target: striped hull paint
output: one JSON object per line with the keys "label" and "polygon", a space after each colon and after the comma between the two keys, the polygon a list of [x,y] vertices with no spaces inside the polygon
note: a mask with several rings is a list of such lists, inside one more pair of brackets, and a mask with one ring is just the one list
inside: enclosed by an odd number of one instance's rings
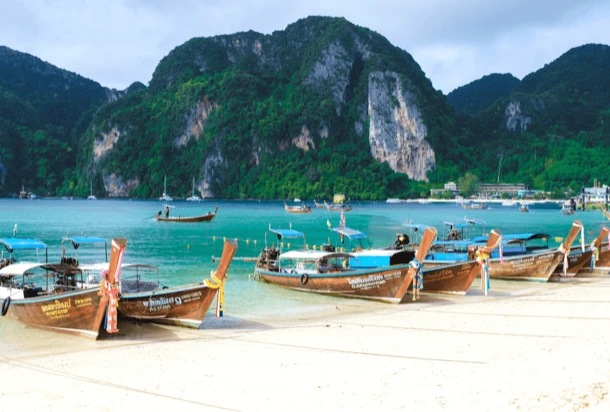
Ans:
{"label": "striped hull paint", "polygon": [[279,286],[294,290],[347,297],[368,299],[392,303],[400,303],[406,291],[404,283],[408,284],[412,283],[414,272],[409,264],[365,270],[357,270],[333,273],[309,274],[307,280],[303,282],[301,274],[295,273],[284,273],[257,269],[256,273],[262,281]]}
{"label": "striped hull paint", "polygon": [[119,316],[157,323],[195,328],[199,328],[218,290],[209,288],[204,283],[165,289],[159,289],[152,292],[134,293],[127,293],[122,295],[119,304]]}
{"label": "striped hull paint", "polygon": [[107,306],[107,298],[98,296],[99,288],[93,288],[59,294],[21,299],[12,301],[6,316],[28,325],[49,330],[97,339]]}

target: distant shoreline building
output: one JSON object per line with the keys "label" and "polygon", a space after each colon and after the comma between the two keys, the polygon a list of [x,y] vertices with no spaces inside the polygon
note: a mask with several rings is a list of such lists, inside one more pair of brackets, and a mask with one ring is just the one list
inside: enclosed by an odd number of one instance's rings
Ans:
{"label": "distant shoreline building", "polygon": [[[521,183],[513,184],[505,184],[483,183],[478,185],[480,194],[490,195],[496,195],[505,194],[522,196],[533,195],[538,191],[531,191],[527,190],[525,184]],[[439,195],[447,191],[451,192],[454,196],[460,194],[460,186],[454,182],[449,182],[445,184],[443,189],[431,189],[431,195]]]}

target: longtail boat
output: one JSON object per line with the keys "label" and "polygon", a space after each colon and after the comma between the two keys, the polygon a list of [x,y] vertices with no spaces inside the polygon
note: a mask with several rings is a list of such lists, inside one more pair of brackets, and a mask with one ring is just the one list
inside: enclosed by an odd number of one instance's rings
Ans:
{"label": "longtail boat", "polygon": [[316,208],[320,208],[325,209],[326,207],[326,206],[325,202],[321,204],[316,202],[315,198],[313,201]]}
{"label": "longtail boat", "polygon": [[285,209],[286,212],[293,213],[298,213],[303,214],[310,213],[311,211],[311,207],[304,204],[295,206],[288,206],[285,201],[284,203]]}
{"label": "longtail boat", "polygon": [[[2,315],[31,326],[96,339],[105,315],[110,306],[111,294],[101,293],[99,285],[87,286],[83,280],[83,271],[71,264],[27,263],[23,262],[11,264],[0,269],[0,278],[2,282],[1,290],[9,289],[2,306]],[[111,258],[111,263],[107,272],[108,280],[113,278],[117,265],[113,264],[116,259],[116,252]],[[20,293],[16,294],[12,293],[14,289],[19,289]]]}
{"label": "longtail boat", "polygon": [[213,220],[216,216],[218,209],[218,205],[214,212],[208,212],[207,214],[196,216],[189,217],[175,216],[164,217],[160,214],[155,216],[155,220],[163,222],[177,222],[188,223],[205,222],[209,222]]}
{"label": "longtail boat", "polygon": [[[426,293],[453,294],[464,295],[468,291],[477,275],[482,271],[482,260],[475,260],[474,255],[472,260],[443,265],[432,265],[428,267],[425,260],[422,269],[422,288],[417,290]],[[381,249],[371,249],[353,253],[358,257],[354,262],[350,261],[351,265],[369,268],[382,264],[394,264],[405,261],[406,257],[419,243],[418,239],[429,227],[425,225],[406,222],[402,225],[410,229],[411,237],[407,234],[397,234],[396,241],[391,248]],[[500,243],[501,237],[498,231],[493,230],[487,239],[487,243],[480,246],[481,252],[489,255]],[[333,230],[350,239],[350,246],[354,239],[362,242],[366,235],[353,229],[335,228]],[[450,227],[449,233],[453,234],[460,229],[465,230],[475,222],[464,223],[464,226],[451,222],[443,222]],[[476,224],[485,224],[477,220]]]}
{"label": "longtail boat", "polygon": [[[573,243],[579,232],[583,233],[583,224],[579,221],[575,221],[568,235],[562,245],[557,250],[542,246],[526,247],[525,242],[531,240],[544,239],[548,241],[549,235],[540,233],[514,234],[503,235],[501,245],[504,250],[504,255],[497,253],[491,255],[489,266],[489,277],[499,279],[547,282],[556,268],[567,255]],[[424,262],[426,267],[440,266],[474,258],[474,248],[482,246],[481,242],[488,241],[486,237],[480,236],[467,241],[443,242],[437,242],[433,245],[433,249],[444,248],[443,252],[436,251],[430,254]]]}
{"label": "longtail boat", "polygon": [[[217,271],[212,273],[211,279],[205,279],[200,283],[171,287],[165,286],[160,282],[158,268],[152,265],[140,264],[122,264],[118,280],[120,293],[119,297],[118,314],[120,318],[129,318],[156,323],[173,325],[194,328],[199,328],[215,296],[217,297],[217,316],[222,316],[224,302],[224,286],[227,276],[227,271],[237,248],[236,242],[231,241],[225,241],[222,255]],[[104,269],[108,265],[103,264],[81,265],[82,270],[86,273],[91,273],[86,280],[90,283],[96,283],[98,279],[93,273]],[[147,279],[146,273],[155,272],[157,278],[155,282]]]}
{"label": "longtail boat", "polygon": [[[423,278],[422,292],[429,293],[452,294],[465,295],[471,286],[474,280],[481,272],[484,263],[479,259],[442,266],[427,268],[425,262],[422,270]],[[481,246],[479,250],[488,255],[497,247],[501,241],[501,236],[498,231],[492,230],[485,246]]]}
{"label": "longtail boat", "polygon": [[222,316],[224,301],[224,286],[227,276],[227,272],[237,248],[236,242],[231,241],[225,241],[222,256],[217,270],[212,275],[210,280],[206,279],[199,283],[181,286],[165,288],[157,282],[141,282],[137,279],[126,279],[121,282],[121,295],[119,309],[119,316],[146,321],[195,328],[199,328],[214,298],[217,297],[217,316]]}
{"label": "longtail boat", "polygon": [[574,277],[578,272],[590,267],[592,255],[596,252],[595,262],[595,266],[606,266],[610,261],[610,250],[608,241],[610,234],[610,229],[604,226],[601,230],[597,238],[588,247],[583,247],[582,245],[572,246],[568,255],[567,266],[564,271],[564,262],[560,263],[553,274],[562,277]]}
{"label": "longtail boat", "polygon": [[[81,289],[69,285],[63,285],[61,279],[68,279],[69,283],[80,271],[73,272],[71,266],[64,267],[35,263],[17,263],[0,269],[0,275],[5,281],[9,278],[21,277],[23,281],[23,296],[16,296],[12,294],[4,300],[2,314],[9,318],[31,326],[96,339],[106,312],[107,298],[99,295],[99,290],[97,286]],[[39,287],[31,281],[35,276],[35,269],[41,269],[40,278],[51,277],[55,279],[52,285],[48,288]]]}
{"label": "longtail boat", "polygon": [[[419,264],[427,253],[437,234],[436,230],[432,228],[425,233],[419,248],[410,263],[378,267],[370,269],[350,269],[350,261],[358,258],[353,254],[342,252],[319,250],[307,250],[291,251],[278,255],[278,250],[272,247],[265,247],[256,265],[254,277],[264,282],[299,291],[376,300],[391,303],[400,303],[413,279],[419,272]],[[278,241],[285,238],[304,238],[304,234],[295,230],[269,229],[278,236]]]}

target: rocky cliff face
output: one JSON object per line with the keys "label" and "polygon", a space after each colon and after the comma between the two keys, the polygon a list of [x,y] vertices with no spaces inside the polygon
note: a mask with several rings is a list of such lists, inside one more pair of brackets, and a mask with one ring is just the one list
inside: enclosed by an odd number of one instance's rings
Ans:
{"label": "rocky cliff face", "polygon": [[200,101],[198,101],[195,107],[191,111],[188,117],[186,128],[182,135],[174,139],[173,143],[175,147],[184,147],[192,136],[197,140],[203,131],[210,112],[218,107],[218,105],[214,103],[210,103],[206,96]]}
{"label": "rocky cliff face", "polygon": [[114,173],[104,177],[104,186],[109,198],[121,198],[128,197],[130,192],[138,187],[139,183],[139,179],[136,178],[124,180],[119,176]]}
{"label": "rocky cliff face", "polygon": [[526,131],[531,122],[531,118],[523,114],[521,110],[521,103],[518,101],[511,101],[507,106],[504,113],[505,115],[506,129],[513,132],[517,131],[522,132]]}
{"label": "rocky cliff face", "polygon": [[415,97],[408,89],[408,84],[404,85],[399,75],[392,72],[374,72],[369,75],[368,112],[370,119],[369,139],[372,157],[381,162],[387,162],[394,171],[405,173],[414,180],[427,180],[426,172],[435,166],[435,154],[430,145],[425,139],[428,132],[423,120]]}
{"label": "rocky cliff face", "polygon": [[111,150],[114,145],[119,139],[121,133],[115,125],[109,133],[101,133],[101,139],[95,139],[93,145],[93,161],[95,164],[99,162],[99,160]]}

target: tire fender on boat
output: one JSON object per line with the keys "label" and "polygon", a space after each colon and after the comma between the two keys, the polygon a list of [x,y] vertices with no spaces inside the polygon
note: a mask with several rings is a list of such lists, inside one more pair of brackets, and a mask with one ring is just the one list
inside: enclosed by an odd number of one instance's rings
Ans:
{"label": "tire fender on boat", "polygon": [[1,316],[5,316],[7,313],[10,305],[11,299],[9,295],[8,297],[6,297],[2,305]]}
{"label": "tire fender on boat", "polygon": [[307,274],[303,274],[300,279],[300,283],[303,285],[306,285],[308,282],[308,276]]}

